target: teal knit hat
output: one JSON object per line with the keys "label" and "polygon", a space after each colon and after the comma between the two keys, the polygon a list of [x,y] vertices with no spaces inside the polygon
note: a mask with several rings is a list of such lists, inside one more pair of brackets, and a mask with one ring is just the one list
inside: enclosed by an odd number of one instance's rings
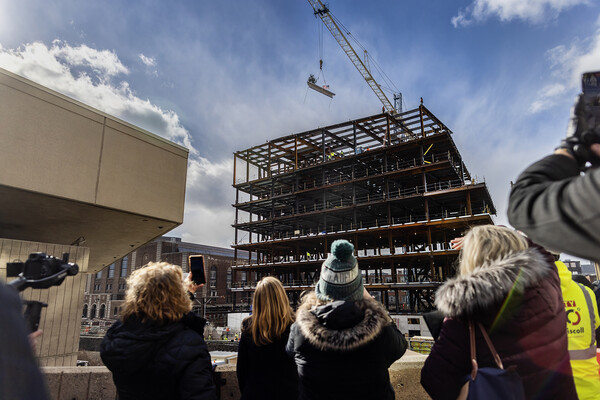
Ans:
{"label": "teal knit hat", "polygon": [[362,275],[359,270],[357,261],[353,254],[354,252],[354,246],[346,240],[335,240],[331,246],[331,253],[322,265],[320,277],[315,288],[316,297],[323,301],[340,300],[355,301],[363,298],[363,290]]}

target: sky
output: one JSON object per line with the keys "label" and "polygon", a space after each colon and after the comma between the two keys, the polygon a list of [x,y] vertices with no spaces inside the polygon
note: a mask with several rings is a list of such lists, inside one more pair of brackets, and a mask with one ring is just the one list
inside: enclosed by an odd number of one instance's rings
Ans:
{"label": "sky", "polygon": [[[6,69],[182,145],[190,149],[184,223],[168,234],[189,242],[229,247],[235,238],[233,230],[235,191],[232,187],[233,153],[278,137],[380,113],[382,105],[328,31],[315,16],[307,0],[206,1],[202,0],[144,1],[0,0],[0,67]],[[487,183],[498,212],[494,222],[507,225],[506,210],[510,184],[526,166],[552,151],[564,136],[571,106],[580,88],[580,73],[600,69],[600,3],[590,0],[370,0],[329,0],[328,8],[368,53],[403,96],[405,109],[416,109],[422,96],[425,105],[449,128],[470,172]],[[333,100],[307,88],[308,74],[314,74],[336,94]],[[323,72],[319,75],[319,59],[323,58]],[[360,56],[363,49],[354,43]],[[374,76],[383,84],[383,75]]]}

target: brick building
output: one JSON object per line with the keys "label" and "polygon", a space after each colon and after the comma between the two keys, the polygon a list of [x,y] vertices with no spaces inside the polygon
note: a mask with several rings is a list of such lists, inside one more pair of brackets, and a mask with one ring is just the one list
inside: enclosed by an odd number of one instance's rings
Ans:
{"label": "brick building", "polygon": [[234,251],[230,249],[184,242],[180,238],[170,237],[161,237],[146,244],[122,258],[117,260],[102,270],[87,277],[82,318],[82,326],[106,326],[111,324],[119,317],[120,307],[124,300],[126,288],[126,280],[133,271],[140,268],[149,262],[162,261],[181,266],[184,272],[189,272],[188,259],[190,255],[204,255],[205,261],[207,284],[196,293],[195,309],[201,314],[205,314],[210,323],[216,326],[225,326],[227,319],[227,313],[232,307],[231,294],[227,291],[232,285],[232,268]]}

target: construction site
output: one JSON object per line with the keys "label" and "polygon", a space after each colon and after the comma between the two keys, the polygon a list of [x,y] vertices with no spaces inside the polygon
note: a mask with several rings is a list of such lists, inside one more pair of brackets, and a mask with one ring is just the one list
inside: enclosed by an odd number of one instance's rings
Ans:
{"label": "construction site", "polygon": [[[321,266],[334,240],[345,239],[353,243],[365,286],[369,292],[385,306],[410,336],[429,333],[420,315],[434,309],[434,293],[444,280],[455,275],[458,251],[451,248],[450,241],[474,225],[491,224],[496,211],[485,182],[476,180],[468,170],[448,128],[421,101],[417,108],[402,113],[402,94],[397,90],[393,91],[393,105],[373,75],[375,63],[364,48],[320,0],[308,0],[314,14],[329,31],[383,105],[382,113],[282,137],[234,153],[233,184],[236,191],[235,203],[234,276],[231,291],[234,311],[248,311],[256,284],[265,275],[275,276],[281,280],[294,307],[299,303],[302,292],[313,288],[318,280]],[[319,86],[324,63],[321,58],[319,75],[310,74],[307,82],[308,88],[333,99],[334,94],[327,84]],[[363,58],[358,56],[349,38],[365,53]],[[243,259],[239,257],[242,251],[247,252]],[[394,84],[386,81],[387,89]]]}
{"label": "construction site", "polygon": [[[485,183],[476,181],[469,172],[452,138],[452,132],[422,104],[416,109],[395,115],[384,113],[279,138],[234,153],[235,221],[235,256],[233,298],[237,305],[248,305],[256,282],[266,275],[276,276],[282,281],[292,303],[297,304],[302,291],[313,288],[318,279],[320,268],[334,239],[346,239],[353,243],[365,286],[393,314],[421,313],[432,310],[434,292],[443,281],[455,274],[458,251],[451,249],[449,242],[473,225],[491,224],[495,209]],[[248,252],[247,258],[241,259],[236,256],[241,249]]]}

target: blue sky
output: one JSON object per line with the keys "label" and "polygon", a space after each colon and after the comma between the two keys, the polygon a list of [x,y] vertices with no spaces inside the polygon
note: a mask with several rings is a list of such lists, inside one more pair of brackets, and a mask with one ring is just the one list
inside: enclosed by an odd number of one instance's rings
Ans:
{"label": "blue sky", "polygon": [[[231,187],[233,152],[281,136],[380,112],[381,104],[326,29],[322,41],[325,80],[336,95],[333,100],[307,89],[306,78],[319,70],[319,24],[306,0],[190,1],[118,1],[86,2],[71,0],[0,0],[0,66],[190,148],[184,224],[171,233],[189,241],[228,247],[232,243],[235,193]],[[506,224],[506,205],[510,183],[530,162],[552,151],[564,134],[571,104],[579,89],[579,73],[600,68],[600,3],[582,0],[354,1],[330,0],[329,9],[362,44],[404,96],[405,108],[416,108],[422,96],[427,107],[449,127],[471,173],[486,180],[498,210],[497,223]]]}

